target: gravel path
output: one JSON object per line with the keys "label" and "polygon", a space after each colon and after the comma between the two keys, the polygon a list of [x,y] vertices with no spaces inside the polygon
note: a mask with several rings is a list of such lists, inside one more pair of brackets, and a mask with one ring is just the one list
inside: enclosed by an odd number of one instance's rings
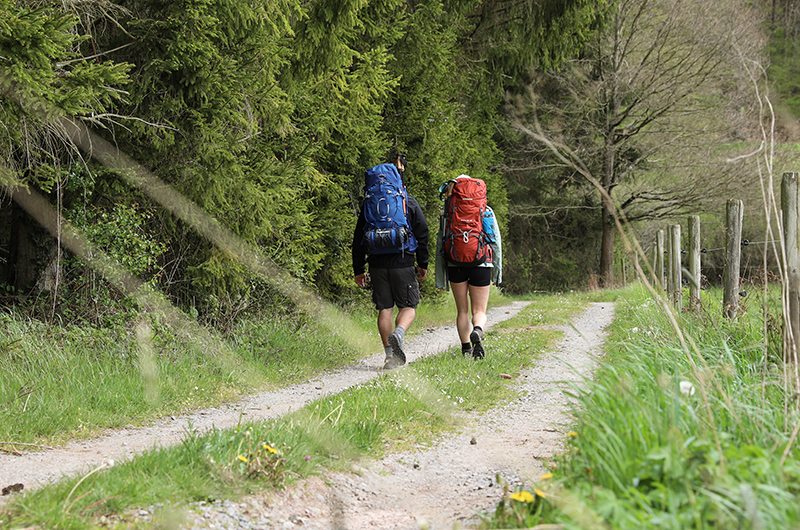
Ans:
{"label": "gravel path", "polygon": [[[564,434],[568,401],[562,390],[590,376],[604,338],[604,330],[614,317],[613,303],[592,304],[568,325],[558,326],[565,336],[536,366],[522,373],[515,382],[521,397],[487,413],[470,418],[462,432],[446,436],[434,446],[391,455],[380,461],[366,463],[355,473],[333,473],[323,478],[312,477],[282,492],[252,496],[238,502],[225,501],[194,504],[182,528],[210,529],[233,528],[250,530],[279,528],[338,529],[438,529],[473,526],[478,520],[476,514],[491,511],[503,495],[503,487],[495,481],[498,475],[511,485],[532,484],[544,470],[543,464],[560,450]],[[144,429],[116,430],[101,438],[75,442],[65,447],[20,456],[0,455],[0,486],[23,483],[28,490],[69,475],[87,472],[109,460],[122,461],[146,449],[180,443],[189,425],[199,433],[212,428],[222,429],[237,426],[242,415],[249,420],[271,419],[300,408],[320,396],[332,395],[377,376],[384,357],[380,353],[337,371],[285,389],[256,394],[231,405],[164,420]],[[410,361],[459,345],[454,325],[423,331],[407,338],[406,350]],[[489,310],[489,324],[512,318],[527,304],[521,302]],[[143,508],[125,516],[124,521],[149,519],[153,508]]]}

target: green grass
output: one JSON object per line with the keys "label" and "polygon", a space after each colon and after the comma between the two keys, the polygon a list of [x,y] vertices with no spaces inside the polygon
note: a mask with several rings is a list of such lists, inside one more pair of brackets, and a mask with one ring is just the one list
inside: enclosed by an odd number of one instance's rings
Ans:
{"label": "green grass", "polygon": [[[691,347],[683,347],[658,303],[640,289],[630,289],[617,298],[617,311],[602,368],[579,396],[574,413],[574,432],[566,453],[554,462],[553,475],[527,487],[540,493],[521,500],[505,500],[487,520],[488,528],[525,528],[545,523],[563,524],[565,528],[605,527],[626,529],[701,528],[797,528],[800,524],[800,462],[791,432],[797,421],[797,410],[790,389],[787,395],[781,364],[778,289],[773,285],[766,294],[761,287],[748,289],[748,297],[742,301],[743,315],[737,320],[722,319],[720,291],[703,292],[703,310],[679,314],[680,330]],[[693,385],[694,394],[682,393],[680,383]]]}
{"label": "green grass", "polygon": [[[319,399],[297,412],[273,421],[241,424],[238,428],[201,435],[191,433],[176,447],[153,450],[127,462],[62,481],[15,498],[0,512],[0,527],[91,528],[103,521],[125,518],[125,513],[139,506],[164,506],[162,518],[179,517],[180,509],[190,502],[221,498],[230,499],[247,493],[279,487],[298,478],[330,469],[345,468],[355,459],[431,442],[444,431],[458,427],[465,412],[486,410],[512,394],[511,381],[497,374],[515,374],[533,362],[556,339],[556,332],[536,326],[545,307],[558,315],[545,321],[563,320],[586,304],[581,297],[543,296],[508,322],[487,331],[485,341],[492,354],[480,362],[462,356],[457,347],[435,356],[422,358],[402,370],[389,373],[333,396]],[[77,425],[78,416],[86,423],[85,432],[96,431],[110,422],[129,423],[134,417],[142,421],[163,410],[213,402],[240,389],[237,372],[225,373],[213,368],[201,376],[203,351],[181,351],[187,344],[162,337],[163,343],[151,342],[158,371],[153,380],[159,391],[156,399],[146,400],[147,382],[131,358],[137,345],[136,337],[114,335],[98,341],[98,330],[83,330],[92,349],[81,349],[79,340],[70,345],[65,336],[76,331],[50,329],[6,317],[6,330],[14,330],[15,361],[30,364],[29,378],[37,364],[51,363],[47,369],[64,377],[97,378],[81,383],[89,387],[110,373],[120,392],[138,393],[141,404],[117,407],[118,417],[109,410],[93,416],[65,406],[62,425]],[[302,379],[309,370],[323,369],[356,355],[343,340],[337,362],[326,359],[302,366],[296,357],[331,357],[337,348],[318,337],[325,331],[290,318],[284,321],[242,322],[226,342],[239,358],[239,364],[269,383],[279,373]],[[18,388],[6,395],[17,410],[7,416],[9,437],[21,426],[29,430],[26,438],[37,443],[55,438],[51,429],[32,425],[28,417],[33,398],[24,406],[18,396],[19,378],[3,379],[3,388]],[[452,323],[456,312],[445,302],[435,308],[423,307],[415,325],[419,330],[441,321]],[[190,398],[165,404],[164,382],[190,393]],[[56,346],[37,356],[34,344],[45,348],[54,335],[64,354],[50,360]],[[509,303],[496,292],[491,303]],[[60,380],[64,387],[80,386],[77,382]],[[202,377],[209,384],[193,389]],[[87,424],[95,419],[106,424]],[[71,397],[61,401],[71,405]]]}

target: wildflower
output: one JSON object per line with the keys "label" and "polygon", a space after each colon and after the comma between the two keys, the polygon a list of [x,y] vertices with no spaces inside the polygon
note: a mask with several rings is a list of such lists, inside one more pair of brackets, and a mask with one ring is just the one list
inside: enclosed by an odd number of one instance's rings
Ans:
{"label": "wildflower", "polygon": [[249,462],[248,461],[247,457],[246,457],[243,455],[239,455],[238,458],[241,461],[245,463]]}
{"label": "wildflower", "polygon": [[534,493],[538,496],[542,498],[546,498],[546,494],[542,491],[538,489],[534,488]]}
{"label": "wildflower", "polygon": [[692,396],[695,394],[695,387],[691,382],[687,381],[680,381],[680,392],[685,395]]}
{"label": "wildflower", "polygon": [[530,492],[526,491],[519,492],[511,493],[510,498],[513,500],[521,502],[526,502],[528,503],[533,502],[534,498]]}
{"label": "wildflower", "polygon": [[306,461],[310,461],[311,457],[310,455],[306,455],[305,458]]}
{"label": "wildflower", "polygon": [[278,450],[274,448],[267,444],[263,444],[262,448],[267,451],[273,454],[278,454],[279,452]]}
{"label": "wildflower", "polygon": [[541,480],[545,480],[549,479],[553,477],[553,473],[549,472],[542,475],[540,477]]}
{"label": "wildflower", "polygon": [[578,433],[573,431],[570,431],[568,434],[569,437],[574,437],[578,436]]}

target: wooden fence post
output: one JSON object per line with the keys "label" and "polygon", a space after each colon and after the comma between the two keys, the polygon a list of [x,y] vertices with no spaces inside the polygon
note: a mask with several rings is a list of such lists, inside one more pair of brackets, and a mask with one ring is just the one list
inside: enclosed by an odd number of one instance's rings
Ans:
{"label": "wooden fence post", "polygon": [[669,235],[669,265],[668,292],[670,300],[679,312],[682,308],[682,280],[681,257],[681,225],[671,225]]}
{"label": "wooden fence post", "polygon": [[784,351],[784,362],[796,363],[798,358],[798,347],[800,343],[800,254],[798,250],[798,240],[800,236],[798,228],[798,211],[800,207],[800,201],[798,197],[798,173],[788,172],[783,175],[781,190],[781,200],[784,242],[787,264],[787,285],[786,290],[788,310],[789,314],[785,316],[786,327],[785,336],[786,351]]}
{"label": "wooden fence post", "polygon": [[731,319],[737,318],[739,305],[739,290],[741,255],[741,237],[743,218],[743,201],[730,198],[727,202],[726,229],[726,255],[724,267],[723,291],[723,317]]}
{"label": "wooden fence post", "polygon": [[655,279],[661,289],[666,289],[665,272],[665,233],[663,229],[657,231],[656,238],[654,261],[654,266],[653,264]]}
{"label": "wooden fence post", "polygon": [[688,217],[688,228],[690,244],[690,249],[688,259],[689,282],[690,288],[690,295],[693,304],[699,304],[700,300],[701,284],[701,253],[700,218],[697,214]]}

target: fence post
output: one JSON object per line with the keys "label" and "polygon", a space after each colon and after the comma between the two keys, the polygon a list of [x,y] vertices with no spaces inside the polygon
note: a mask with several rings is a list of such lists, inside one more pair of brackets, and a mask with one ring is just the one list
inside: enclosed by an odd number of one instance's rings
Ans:
{"label": "fence post", "polygon": [[688,217],[688,228],[690,244],[690,249],[688,259],[688,266],[690,286],[690,295],[693,304],[700,304],[701,280],[701,248],[700,225],[700,218],[697,214]]}
{"label": "fence post", "polygon": [[798,173],[788,172],[783,175],[781,190],[781,202],[783,221],[784,242],[787,264],[787,286],[785,290],[787,297],[788,314],[784,318],[788,328],[785,332],[785,346],[788,351],[784,351],[784,361],[796,363],[798,355],[797,349],[800,344],[800,254],[798,250],[798,211],[800,207],[800,201],[798,197]]}
{"label": "fence post", "polygon": [[741,254],[741,237],[743,218],[743,201],[730,198],[727,202],[726,229],[726,255],[724,267],[723,291],[723,317],[731,319],[737,318],[739,303],[739,289]]}
{"label": "fence post", "polygon": [[682,280],[681,257],[681,225],[670,225],[669,242],[669,277],[668,281],[669,291],[669,297],[675,308],[679,311],[682,309]]}
{"label": "fence post", "polygon": [[663,229],[657,231],[656,238],[654,261],[653,269],[654,268],[655,279],[658,283],[661,289],[666,289],[665,272],[665,263],[664,259],[665,251],[665,233]]}

